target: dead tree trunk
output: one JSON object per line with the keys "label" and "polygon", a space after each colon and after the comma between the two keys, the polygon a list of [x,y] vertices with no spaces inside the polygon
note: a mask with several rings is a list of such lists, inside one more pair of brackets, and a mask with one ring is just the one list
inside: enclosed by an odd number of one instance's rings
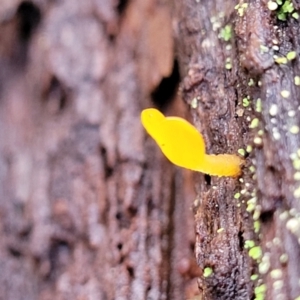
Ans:
{"label": "dead tree trunk", "polygon": [[300,107],[299,87],[300,83],[299,70],[299,4],[295,1],[245,1],[176,1],[177,41],[181,72],[184,77],[181,89],[184,100],[190,107],[195,123],[206,138],[208,151],[212,153],[240,153],[247,156],[241,179],[215,178],[201,175],[197,176],[198,201],[195,205],[196,235],[196,255],[198,264],[203,272],[203,276],[199,280],[199,286],[204,299],[299,299],[300,293],[300,208],[299,204],[300,192],[300,137],[299,133]]}

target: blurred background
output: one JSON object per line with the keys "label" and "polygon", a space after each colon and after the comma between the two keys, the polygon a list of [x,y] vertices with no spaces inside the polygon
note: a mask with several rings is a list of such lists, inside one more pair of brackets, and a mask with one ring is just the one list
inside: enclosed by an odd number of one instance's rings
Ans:
{"label": "blurred background", "polygon": [[191,206],[196,196],[191,172],[176,169],[168,163],[141,126],[140,113],[143,108],[155,106],[170,114],[185,116],[185,111],[177,92],[179,81],[179,65],[175,58],[174,36],[176,32],[172,1],[138,0],[34,0],[30,1],[2,0],[0,7],[0,298],[7,300],[86,299],[121,300],[190,299],[198,294],[196,277],[200,274],[193,255],[195,239]]}

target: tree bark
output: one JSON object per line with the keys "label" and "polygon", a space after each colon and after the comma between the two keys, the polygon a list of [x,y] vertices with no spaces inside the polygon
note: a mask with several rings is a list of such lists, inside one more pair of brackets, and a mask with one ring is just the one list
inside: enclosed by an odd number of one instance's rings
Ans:
{"label": "tree bark", "polygon": [[[183,188],[184,175],[167,162],[146,135],[140,123],[139,116],[142,109],[151,105],[152,94],[163,78],[172,74],[174,57],[170,6],[159,2],[139,0],[129,1],[31,1],[8,0],[0,5],[0,71],[1,84],[0,107],[0,226],[1,230],[0,251],[0,299],[183,299],[197,289],[195,274],[188,271],[193,268],[193,225],[190,204],[182,200],[190,190]],[[160,99],[160,94],[156,91],[154,100]],[[175,89],[177,82],[170,88]]]}
{"label": "tree bark", "polygon": [[[173,299],[282,299],[298,299],[300,295],[300,247],[300,215],[299,84],[299,22],[295,13],[300,4],[288,0],[279,5],[273,1],[252,0],[248,2],[191,0],[165,1],[140,0],[118,1],[108,0],[66,1],[36,0],[32,1],[4,0],[0,10],[0,299]],[[191,120],[204,136],[208,153],[241,153],[246,157],[241,178],[218,178],[175,168],[165,159],[141,126],[139,116],[142,109],[150,106],[158,106],[164,113],[184,116]],[[181,77],[180,94],[174,96],[178,83],[178,65]]]}
{"label": "tree bark", "polygon": [[[300,296],[299,275],[300,252],[299,243],[300,230],[299,207],[299,98],[298,91],[299,79],[298,75],[299,61],[299,24],[297,15],[293,15],[299,7],[297,2],[285,1],[274,10],[274,3],[256,0],[247,2],[221,1],[176,1],[178,55],[184,80],[181,87],[184,100],[189,105],[195,123],[206,138],[208,152],[216,154],[224,152],[229,153],[245,153],[246,158],[241,179],[215,178],[199,175],[197,180],[198,200],[195,209],[196,233],[196,255],[198,264],[204,275],[198,280],[203,299],[275,299],[295,299]],[[287,12],[287,5],[293,8]]]}

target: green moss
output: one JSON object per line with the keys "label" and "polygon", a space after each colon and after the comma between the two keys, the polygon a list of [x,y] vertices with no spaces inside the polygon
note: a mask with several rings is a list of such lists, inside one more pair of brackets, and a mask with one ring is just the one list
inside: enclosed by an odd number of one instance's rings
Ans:
{"label": "green moss", "polygon": [[231,25],[226,25],[225,27],[221,29],[219,37],[225,41],[226,41],[226,42],[230,40],[232,36],[232,29]]}
{"label": "green moss", "polygon": [[254,247],[255,246],[255,242],[252,240],[246,240],[244,244],[244,248],[246,249],[250,249]]}
{"label": "green moss", "polygon": [[261,285],[256,287],[254,291],[255,295],[255,300],[261,300],[265,299],[265,294],[267,289],[265,284],[263,284]]}
{"label": "green moss", "polygon": [[286,21],[287,17],[290,13],[293,13],[294,9],[294,8],[292,0],[285,0],[281,7],[280,8],[277,12],[277,18],[282,21]]}
{"label": "green moss", "polygon": [[261,258],[262,256],[262,251],[260,246],[256,246],[252,248],[251,248],[248,253],[250,257],[254,259],[255,260],[257,260]]}

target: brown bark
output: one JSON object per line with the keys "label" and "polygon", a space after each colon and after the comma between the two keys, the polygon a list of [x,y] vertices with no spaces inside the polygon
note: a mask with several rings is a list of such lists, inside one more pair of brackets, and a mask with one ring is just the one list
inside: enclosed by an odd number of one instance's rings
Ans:
{"label": "brown bark", "polygon": [[[286,60],[284,64],[273,56],[286,57],[293,49],[299,56],[299,21],[292,17],[292,12],[286,13],[286,20],[280,20],[281,6],[275,11],[268,10],[267,1],[254,0],[237,6],[234,1],[177,1],[176,14],[178,19],[177,38],[181,70],[184,77],[182,88],[183,98],[190,107],[196,124],[204,134],[208,145],[208,151],[212,153],[235,153],[239,149],[254,149],[247,156],[241,179],[210,178],[199,175],[197,181],[199,200],[195,208],[197,238],[196,243],[196,253],[198,264],[202,270],[212,270],[212,275],[199,278],[199,286],[204,299],[295,299],[300,296],[299,275],[300,256],[299,239],[300,234],[299,203],[299,103],[298,87],[294,82],[294,76],[298,75],[299,59]],[[226,25],[231,26],[232,32],[228,39],[223,31]],[[299,9],[298,4],[294,1],[294,9]],[[262,256],[258,255],[262,248]]]}
{"label": "brown bark", "polygon": [[8,1],[0,5],[0,65],[1,75],[0,116],[0,226],[1,230],[0,251],[0,299],[183,299],[197,289],[195,274],[189,275],[189,270],[193,263],[193,225],[189,202],[182,201],[189,189],[183,189],[183,181],[186,176],[169,164],[146,135],[139,121],[140,110],[151,105],[151,95],[164,77],[169,76],[172,72],[174,58],[170,6],[150,0],[118,1]]}
{"label": "brown bark", "polygon": [[[299,55],[299,23],[290,12],[285,14],[286,20],[280,20],[281,7],[274,11],[269,10],[267,1],[254,0],[244,3],[216,0],[155,1],[151,0],[110,1],[54,1],[38,0],[32,1],[4,0],[0,10],[0,299],[255,299],[296,299],[300,294],[300,279],[299,158],[299,112],[298,79],[299,59],[281,60],[294,50]],[[240,149],[248,149],[241,178],[218,178],[177,169],[170,165],[141,127],[139,115],[143,108],[155,105],[165,110],[172,98],[177,99],[167,113],[183,115],[188,106],[195,125],[204,135],[208,153],[235,153]],[[176,58],[182,78],[180,92],[186,107],[173,94],[177,86]],[[294,10],[300,9],[295,0]],[[194,243],[197,265],[193,255]]]}

